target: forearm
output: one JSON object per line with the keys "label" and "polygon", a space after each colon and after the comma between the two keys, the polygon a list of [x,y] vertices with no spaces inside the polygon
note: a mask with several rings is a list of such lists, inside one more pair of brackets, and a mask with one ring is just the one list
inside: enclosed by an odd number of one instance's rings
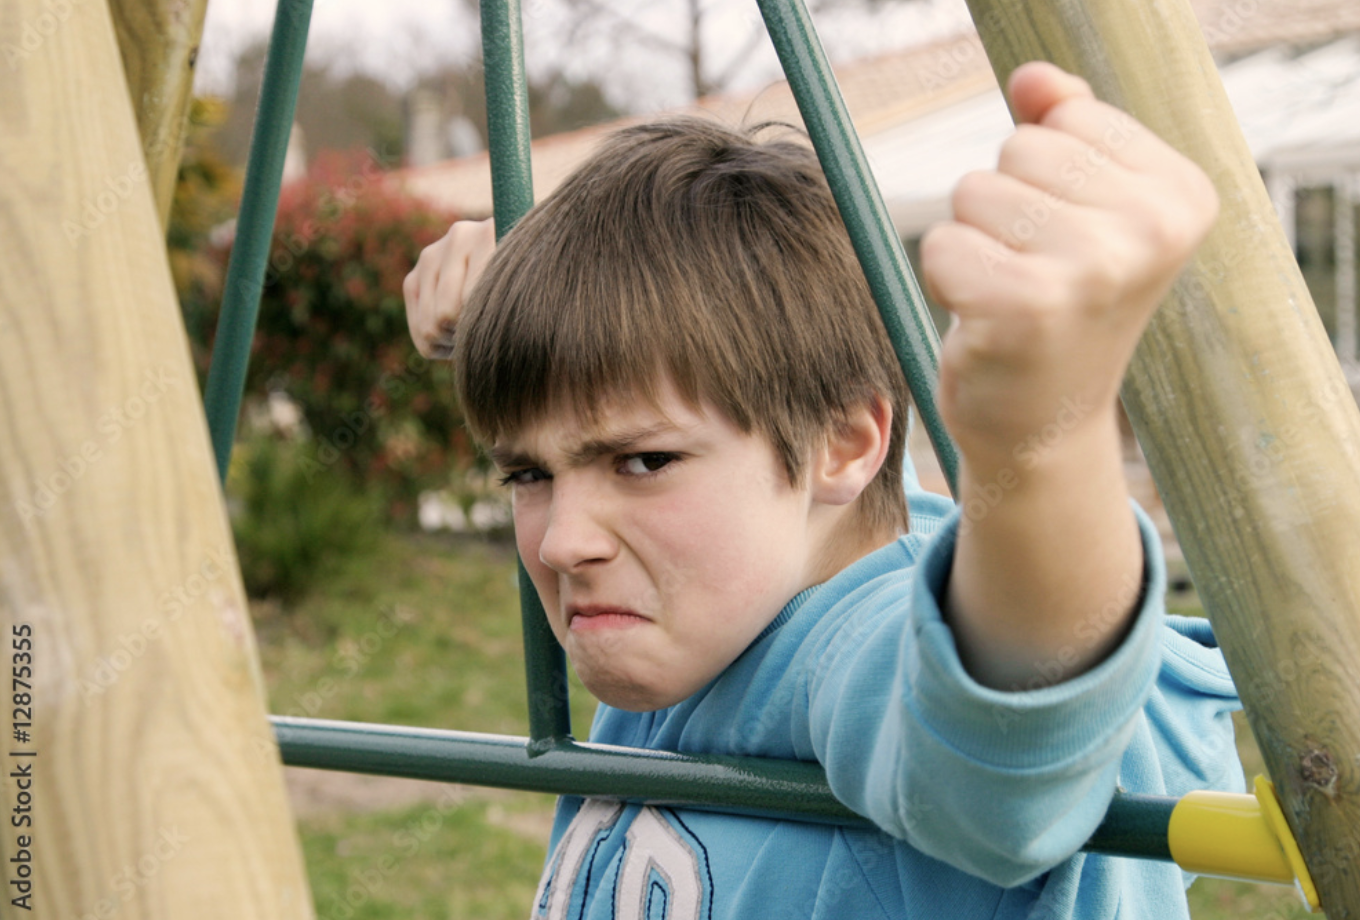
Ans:
{"label": "forearm", "polygon": [[1140,536],[1129,502],[1113,405],[1059,433],[1057,439],[1009,449],[966,451],[960,477],[960,500],[965,512],[948,587],[946,616],[958,643],[961,660],[974,680],[998,689],[1031,689],[1069,679],[1095,666],[1113,650],[1126,633],[1141,592],[1144,560]]}
{"label": "forearm", "polygon": [[[1148,542],[1149,597],[1117,648],[1098,665],[1076,679],[1020,693],[982,687],[962,665],[956,633],[945,615],[946,597],[963,517],[956,512],[928,542],[907,541],[903,553],[922,547],[909,572],[909,595],[901,596],[887,586],[856,599],[872,598],[868,610],[851,622],[827,615],[829,645],[817,657],[809,690],[813,755],[824,764],[836,796],[887,831],[940,860],[1004,886],[1017,885],[1072,855],[1100,821],[1159,668],[1163,621],[1156,606],[1163,575],[1154,543]],[[1145,542],[1156,538],[1144,517],[1138,531]]]}

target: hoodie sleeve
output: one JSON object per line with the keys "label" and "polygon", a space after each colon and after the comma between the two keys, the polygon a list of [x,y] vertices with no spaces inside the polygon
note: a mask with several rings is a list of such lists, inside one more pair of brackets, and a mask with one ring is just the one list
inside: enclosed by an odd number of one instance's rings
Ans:
{"label": "hoodie sleeve", "polygon": [[[998,885],[1010,887],[1034,878],[1076,852],[1103,818],[1132,738],[1143,727],[1144,710],[1158,681],[1162,657],[1164,569],[1159,540],[1149,519],[1135,508],[1144,545],[1145,571],[1141,606],[1123,643],[1097,667],[1071,680],[1031,690],[1007,692],[984,687],[967,675],[941,612],[959,521],[956,509],[943,518],[908,577],[875,579],[841,600],[857,609],[822,651],[809,683],[809,728],[818,759],[825,765],[832,790],[849,806],[923,852]],[[1192,735],[1203,713],[1185,713],[1182,700],[1167,699],[1182,719],[1182,735]]]}

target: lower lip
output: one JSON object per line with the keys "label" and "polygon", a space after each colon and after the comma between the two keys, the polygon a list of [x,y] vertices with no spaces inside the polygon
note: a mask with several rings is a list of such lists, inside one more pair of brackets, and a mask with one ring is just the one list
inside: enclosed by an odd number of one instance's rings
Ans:
{"label": "lower lip", "polygon": [[640,625],[647,622],[643,617],[629,614],[615,613],[604,613],[593,615],[578,614],[570,620],[570,629],[574,631],[585,631],[624,628]]}

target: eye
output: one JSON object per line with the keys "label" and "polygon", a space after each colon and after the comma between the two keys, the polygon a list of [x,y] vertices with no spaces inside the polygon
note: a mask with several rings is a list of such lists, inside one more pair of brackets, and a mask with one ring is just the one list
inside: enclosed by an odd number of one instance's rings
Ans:
{"label": "eye", "polygon": [[674,453],[664,452],[645,452],[624,457],[619,466],[619,471],[632,476],[645,476],[658,472],[679,458]]}
{"label": "eye", "polygon": [[533,467],[517,470],[512,470],[503,475],[499,481],[502,486],[525,486],[544,481],[551,478],[547,472],[538,467]]}

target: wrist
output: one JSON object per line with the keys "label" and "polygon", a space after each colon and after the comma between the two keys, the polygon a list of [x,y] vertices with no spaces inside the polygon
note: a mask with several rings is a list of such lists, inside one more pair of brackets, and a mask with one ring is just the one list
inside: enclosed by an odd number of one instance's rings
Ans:
{"label": "wrist", "polygon": [[[981,683],[1003,688],[1040,679],[1042,684],[1069,678],[1098,662],[1115,644],[1127,625],[1127,615],[1136,605],[1127,587],[1138,584],[1142,563],[1141,539],[1128,499],[1117,422],[1112,410],[1108,419],[1092,418],[1089,425],[1076,426],[1029,458],[981,469],[966,455],[960,477],[961,522],[949,590],[949,617],[966,667]],[[1093,626],[1092,611],[1101,612]],[[1060,659],[1062,668],[1049,666]]]}
{"label": "wrist", "polygon": [[1054,489],[1069,490],[1082,481],[1101,480],[1107,484],[1112,474],[1122,479],[1123,452],[1117,414],[1114,405],[1098,410],[1073,401],[1062,407],[1051,422],[1003,439],[990,438],[961,443],[960,503],[965,504],[972,497],[994,498],[997,489],[1014,496],[1031,494],[1043,495]]}

